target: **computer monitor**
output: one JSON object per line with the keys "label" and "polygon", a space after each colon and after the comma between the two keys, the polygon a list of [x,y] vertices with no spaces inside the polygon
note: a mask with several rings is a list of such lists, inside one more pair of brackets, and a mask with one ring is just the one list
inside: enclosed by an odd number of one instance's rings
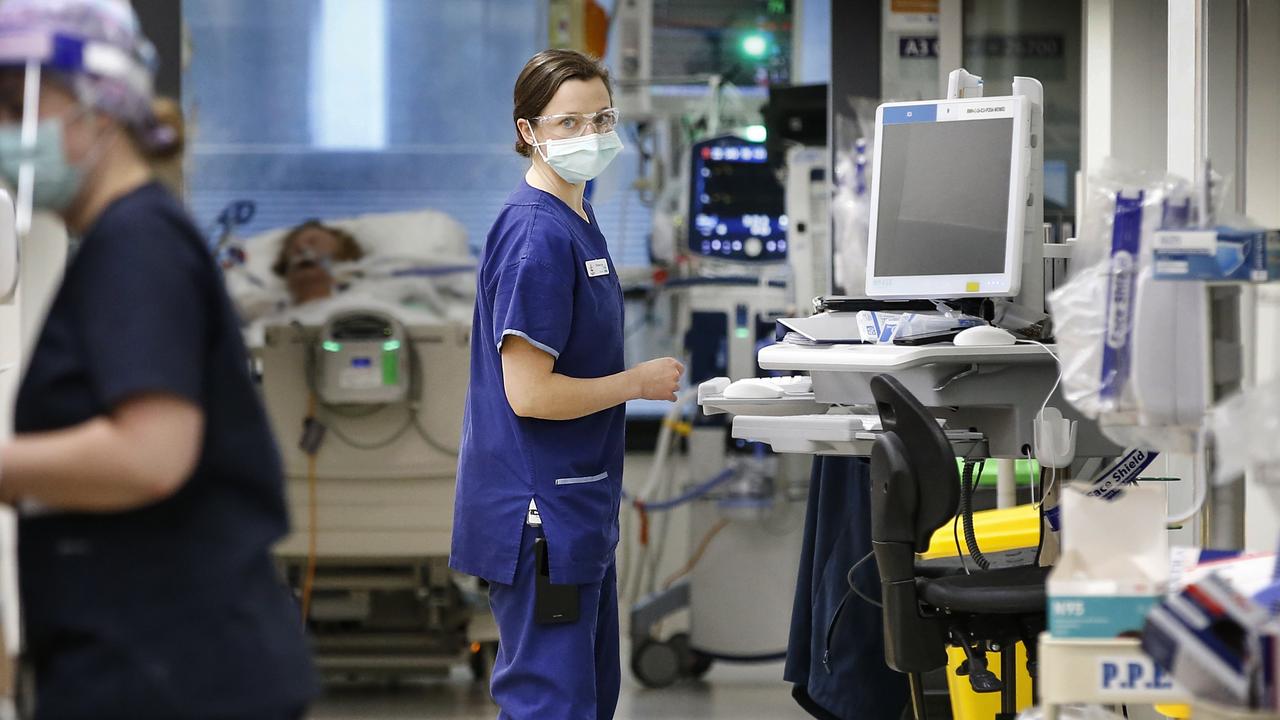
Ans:
{"label": "computer monitor", "polygon": [[866,289],[869,297],[889,299],[943,299],[969,297],[1015,296],[1019,292],[1030,157],[1030,107],[1025,96],[884,104],[877,108]]}
{"label": "computer monitor", "polygon": [[696,143],[691,150],[688,246],[692,254],[719,260],[756,263],[785,261],[787,256],[787,219],[785,213],[785,191],[769,162],[768,152],[763,143],[750,141],[736,136],[724,136]]}

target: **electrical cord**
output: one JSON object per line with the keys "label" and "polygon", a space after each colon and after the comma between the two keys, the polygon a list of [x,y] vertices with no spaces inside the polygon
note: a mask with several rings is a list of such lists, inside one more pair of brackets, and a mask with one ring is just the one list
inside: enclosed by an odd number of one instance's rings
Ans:
{"label": "electrical cord", "polygon": [[666,578],[661,585],[664,590],[670,588],[675,582],[689,574],[696,566],[705,554],[711,542],[730,522],[728,518],[721,518],[702,538],[695,551],[684,565],[677,571]]}
{"label": "electrical cord", "polygon": [[1193,459],[1193,470],[1192,474],[1193,490],[1193,500],[1188,509],[1181,513],[1166,517],[1167,524],[1181,524],[1191,519],[1200,511],[1207,499],[1209,481],[1207,475],[1208,471],[1205,458],[1206,448],[1206,431],[1202,428],[1197,434],[1196,450]]}
{"label": "electrical cord", "polygon": [[[962,481],[960,504],[960,509],[963,525],[965,540],[971,557],[979,568],[983,570],[990,570],[990,563],[978,546],[973,519],[973,494],[980,480],[982,472],[985,467],[985,461],[978,462],[966,461]],[[978,469],[975,477],[974,471],[975,465]]]}
{"label": "electrical cord", "polygon": [[[1051,357],[1054,359],[1058,372],[1056,379],[1041,405],[1039,410],[1034,419],[1038,419],[1042,418],[1050,400],[1061,384],[1063,377],[1063,364],[1060,357],[1043,342],[1033,340],[1021,339],[1017,343],[1034,345],[1039,347]],[[1039,458],[1037,437],[1033,426],[1033,430],[1032,437],[1035,456]]]}
{"label": "electrical cord", "polygon": [[1035,461],[1031,450],[1028,446],[1024,446],[1025,455],[1028,461],[1028,468],[1031,481],[1031,498],[1033,503],[1037,503],[1037,490],[1043,490],[1044,487],[1042,482],[1043,474],[1043,467],[1040,473],[1031,472],[1031,468]]}
{"label": "electrical cord", "polygon": [[971,573],[967,564],[965,557],[959,538],[959,533],[960,517],[958,514],[953,521],[953,536],[957,558],[960,560],[962,568],[966,575],[970,575]]}
{"label": "electrical cord", "polygon": [[[339,429],[337,425],[327,426],[328,431],[332,433],[336,438],[353,449],[365,451],[377,451],[389,447],[401,439],[414,425],[414,416],[411,410],[406,416],[405,421],[393,432],[384,439],[373,441],[358,440]],[[330,406],[325,406],[326,412]]]}
{"label": "electrical cord", "polygon": [[[966,575],[971,574],[968,565],[965,560],[965,554],[960,543],[959,536],[959,530],[962,513],[958,513],[953,519],[953,538],[956,550],[956,555],[960,562],[962,568]],[[970,458],[979,446],[975,443],[961,459],[967,467],[970,461]],[[963,476],[961,480],[963,493],[965,482]]]}
{"label": "electrical cord", "polygon": [[434,439],[422,424],[420,416],[415,409],[413,412],[413,422],[414,428],[421,439],[429,446],[441,453],[451,456],[456,457],[460,455],[460,448],[451,448]]}
{"label": "electrical cord", "polygon": [[371,417],[377,414],[388,406],[385,404],[376,404],[358,408],[348,406],[330,405],[326,405],[325,408],[327,412],[340,417],[351,419],[361,419]]}
{"label": "electrical cord", "polygon": [[[439,452],[456,457],[461,450],[449,447],[434,439],[422,424],[419,412],[415,405],[409,404],[405,421],[389,435],[381,440],[361,440],[340,429],[336,424],[326,424],[326,428],[339,440],[353,449],[372,452],[390,447],[412,430],[429,446]],[[390,407],[387,403],[374,404],[366,408],[320,403],[326,415],[348,419],[365,419],[373,417]],[[416,397],[423,383],[421,362],[415,343],[407,339],[405,344],[409,357],[410,384],[408,393],[410,397]],[[305,377],[313,402],[319,398],[315,352],[309,350],[305,355]],[[294,324],[300,334],[303,330],[300,324]]]}
{"label": "electrical cord", "polygon": [[[1038,512],[1038,539],[1035,557],[1035,565],[1039,566],[1044,546],[1045,536],[1044,526],[1045,524],[1045,511],[1043,499],[1035,506]],[[1043,488],[1043,477],[1046,472],[1044,468],[1040,468],[1040,479]]]}
{"label": "electrical cord", "polygon": [[[308,507],[308,548],[307,561],[301,591],[301,613],[304,629],[309,621],[311,605],[318,562],[318,505],[317,488],[318,472],[317,447],[311,452],[307,453]],[[307,419],[315,419],[317,400],[315,394],[310,393],[308,403]]]}
{"label": "electrical cord", "polygon": [[854,576],[857,570],[869,560],[874,557],[874,551],[868,553],[856,563],[852,566],[846,575],[846,580],[849,587],[852,592],[865,602],[879,608],[883,608],[882,602],[874,599],[865,594],[856,584]]}

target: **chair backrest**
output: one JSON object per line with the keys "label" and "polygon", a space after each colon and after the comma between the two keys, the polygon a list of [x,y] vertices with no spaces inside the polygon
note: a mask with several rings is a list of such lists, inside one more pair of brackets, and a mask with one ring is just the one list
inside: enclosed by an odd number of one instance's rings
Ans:
{"label": "chair backrest", "polygon": [[959,476],[952,447],[935,419],[899,381],[887,375],[873,377],[870,384],[881,418],[883,432],[874,445],[871,462],[872,498],[872,538],[881,584],[886,664],[903,673],[923,673],[945,664],[945,628],[939,619],[921,615],[915,572],[915,553],[927,550],[933,532],[955,516],[959,500]]}
{"label": "chair backrest", "polygon": [[873,377],[870,384],[884,431],[896,435],[901,442],[913,481],[910,503],[913,507],[909,519],[896,508],[888,512],[892,527],[883,528],[898,541],[910,540],[916,552],[926,552],[934,532],[955,517],[960,499],[960,480],[954,450],[937,421],[913,395],[896,379],[886,374]]}

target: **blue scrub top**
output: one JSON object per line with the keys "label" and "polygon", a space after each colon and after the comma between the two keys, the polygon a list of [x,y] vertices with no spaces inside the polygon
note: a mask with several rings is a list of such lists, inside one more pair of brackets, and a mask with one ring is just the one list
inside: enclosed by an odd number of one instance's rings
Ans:
{"label": "blue scrub top", "polygon": [[505,396],[500,346],[506,336],[517,335],[555,358],[554,372],[574,378],[599,378],[623,371],[623,301],[620,281],[590,205],[583,202],[590,222],[584,220],[558,198],[522,182],[507,200],[488,236],[481,263],[473,330],[470,383],[464,423],[456,492],[451,567],[496,583],[513,584],[523,529],[531,498],[536,502],[548,547],[551,582],[559,584],[599,583],[612,561],[617,542],[624,448],[625,406],[621,405],[574,421],[553,421],[516,417]]}

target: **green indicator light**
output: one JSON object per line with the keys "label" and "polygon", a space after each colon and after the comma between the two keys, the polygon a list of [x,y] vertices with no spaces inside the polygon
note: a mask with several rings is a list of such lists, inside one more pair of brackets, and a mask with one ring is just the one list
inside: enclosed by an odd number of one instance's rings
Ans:
{"label": "green indicator light", "polygon": [[738,328],[736,331],[737,338],[742,339],[748,339],[750,335],[748,328]]}
{"label": "green indicator light", "polygon": [[[384,386],[393,386],[399,384],[399,357],[394,348],[387,348],[384,344],[384,351],[382,355],[382,377]],[[397,347],[400,343],[395,343]]]}
{"label": "green indicator light", "polygon": [[762,34],[749,34],[742,39],[742,49],[745,54],[753,58],[763,58],[767,51],[768,47],[767,39]]}
{"label": "green indicator light", "polygon": [[341,344],[337,342],[331,341],[324,341],[322,345],[323,350],[330,352],[339,352],[342,348]]}
{"label": "green indicator light", "polygon": [[388,340],[383,345],[383,351],[394,351],[400,349],[401,345],[400,341],[396,340]]}
{"label": "green indicator light", "polygon": [[767,137],[767,128],[763,125],[750,125],[745,128],[744,133],[746,139],[751,142],[756,143],[762,143],[766,141]]}

